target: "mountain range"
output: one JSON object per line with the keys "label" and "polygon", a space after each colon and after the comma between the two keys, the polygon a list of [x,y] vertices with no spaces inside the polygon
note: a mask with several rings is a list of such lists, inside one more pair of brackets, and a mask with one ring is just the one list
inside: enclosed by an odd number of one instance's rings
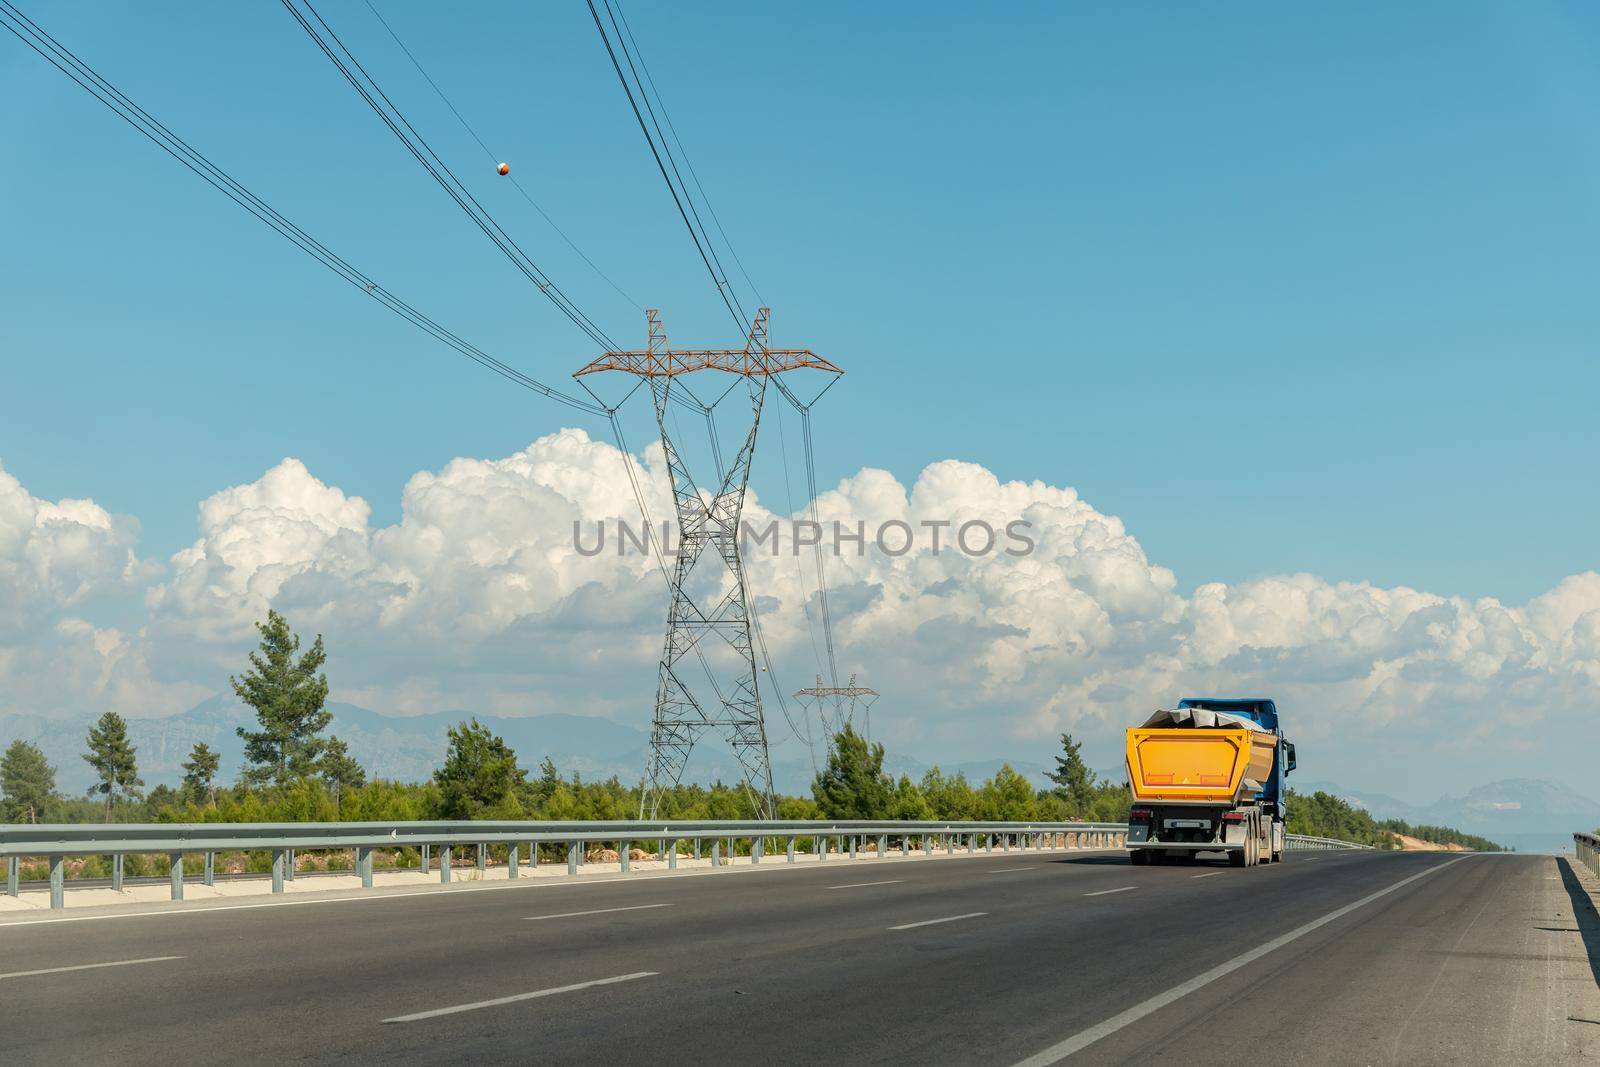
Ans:
{"label": "mountain range", "polygon": [[1295,790],[1302,793],[1324,791],[1342,798],[1379,819],[1398,818],[1410,823],[1444,826],[1487,837],[1505,846],[1524,851],[1557,851],[1571,849],[1573,831],[1593,831],[1600,826],[1600,803],[1553,779],[1507,779],[1478,786],[1459,796],[1448,795],[1427,804],[1412,804],[1387,794],[1352,791],[1328,782],[1294,782]]}

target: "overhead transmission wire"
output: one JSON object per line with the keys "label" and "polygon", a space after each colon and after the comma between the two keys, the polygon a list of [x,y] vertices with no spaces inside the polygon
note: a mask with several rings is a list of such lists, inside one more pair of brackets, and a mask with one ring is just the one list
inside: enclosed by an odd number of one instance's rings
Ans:
{"label": "overhead transmission wire", "polygon": [[[702,240],[703,227],[697,229],[698,212],[691,222],[690,211],[685,208],[685,200],[689,198],[692,209],[692,199],[687,197],[687,190],[680,196],[679,187],[681,179],[675,184],[662,157],[663,150],[671,158],[670,148],[664,144],[659,147],[640,108],[639,102],[617,56],[617,48],[621,48],[626,54],[626,44],[619,38],[615,49],[593,0],[585,0],[611,62],[662,176],[707,270],[711,273],[719,294],[733,319],[747,332],[750,324],[728,291],[730,285],[717,266],[713,266],[714,249],[709,250],[709,238]],[[639,96],[644,98],[647,110],[649,103],[641,83]],[[609,15],[611,11],[611,0],[604,0]],[[653,122],[655,112],[650,108]],[[678,170],[674,161],[672,170]],[[628,64],[632,70],[631,57]]]}
{"label": "overhead transmission wire", "polygon": [[[433,178],[491,241],[568,319],[604,350],[614,350],[618,347],[593,320],[571,300],[507,233],[449,168],[349,50],[308,0],[281,0],[284,7],[357,92]],[[300,9],[303,5],[311,20]]]}
{"label": "overhead transmission wire", "polygon": [[320,263],[405,320],[466,357],[518,385],[579,410],[594,414],[605,414],[604,408],[546,385],[465,340],[382,286],[288,219],[161,123],[7,0],[0,0],[0,24],[71,80],[173,158]]}
{"label": "overhead transmission wire", "polygon": [[661,114],[697,189],[730,255],[739,269],[742,276],[759,303],[765,303],[722,225],[713,204],[704,189],[665,106],[665,101],[656,85],[619,3],[616,3],[616,13],[626,34],[633,53],[638,59],[640,68],[644,73],[645,79],[661,107]]}
{"label": "overhead transmission wire", "polygon": [[[497,157],[489,148],[483,139],[431,76],[371,0],[363,1],[419,73],[492,163],[498,163],[502,157]],[[504,176],[522,197],[584,262],[624,300],[637,310],[644,309],[593,261],[566,233],[524,187],[514,172]]]}

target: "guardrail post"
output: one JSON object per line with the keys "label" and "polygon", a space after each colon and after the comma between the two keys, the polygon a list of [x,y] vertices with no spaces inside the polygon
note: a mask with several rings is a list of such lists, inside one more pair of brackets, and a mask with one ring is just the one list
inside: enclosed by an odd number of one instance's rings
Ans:
{"label": "guardrail post", "polygon": [[207,851],[204,856],[203,884],[209,887],[214,886],[215,870],[215,853],[211,851]]}
{"label": "guardrail post", "polygon": [[1000,835],[1002,852],[1010,852],[1010,841],[1011,835],[1008,833],[1003,833]]}
{"label": "guardrail post", "polygon": [[10,856],[7,860],[7,896],[18,897],[20,890],[20,857]]}
{"label": "guardrail post", "polygon": [[693,858],[697,860],[702,859],[702,840],[698,836],[693,839]]}
{"label": "guardrail post", "polygon": [[170,870],[171,900],[180,901],[184,899],[183,888],[183,858],[182,853],[169,853]]}
{"label": "guardrail post", "polygon": [[508,845],[508,879],[516,879],[518,875],[519,857],[517,844],[513,843]]}
{"label": "guardrail post", "polygon": [[581,841],[568,841],[568,875],[576,875],[582,862],[582,854]]}
{"label": "guardrail post", "polygon": [[630,870],[630,861],[631,841],[619,841],[618,853],[621,873],[628,873]]}
{"label": "guardrail post", "polygon": [[121,892],[123,887],[123,880],[124,856],[119,853],[112,856],[112,889],[116,892]]}
{"label": "guardrail post", "polygon": [[826,835],[816,835],[814,842],[815,850],[817,854],[819,862],[825,862],[828,852]]}
{"label": "guardrail post", "polygon": [[50,855],[49,860],[50,894],[50,908],[55,909],[64,908],[64,857],[60,855]]}
{"label": "guardrail post", "polygon": [[887,858],[888,834],[880,834],[878,838],[877,851],[877,858],[882,859]]}
{"label": "guardrail post", "polygon": [[849,856],[852,861],[857,860],[858,845],[859,837],[852,834],[849,838]]}
{"label": "guardrail post", "polygon": [[296,863],[295,850],[291,848],[287,850],[287,863],[285,875],[286,879],[290,881],[294,880]]}
{"label": "guardrail post", "polygon": [[933,836],[925,833],[922,836],[922,845],[925,856],[931,857],[934,851]]}
{"label": "guardrail post", "polygon": [[787,840],[786,851],[787,862],[793,864],[796,860],[796,840],[794,836],[789,836]]}
{"label": "guardrail post", "polygon": [[530,840],[528,843],[528,866],[530,875],[536,872],[538,865],[538,842]]}
{"label": "guardrail post", "polygon": [[451,882],[451,865],[453,846],[449,844],[442,844],[440,848],[440,884]]}
{"label": "guardrail post", "polygon": [[712,843],[710,860],[713,867],[720,866],[721,839],[713,839]]}
{"label": "guardrail post", "polygon": [[356,846],[356,866],[363,888],[371,888],[373,884],[373,846]]}
{"label": "guardrail post", "polygon": [[285,890],[285,873],[287,850],[281,848],[271,849],[271,892],[275,894],[282,894]]}
{"label": "guardrail post", "polygon": [[677,839],[669,839],[662,842],[662,849],[667,861],[667,866],[669,870],[676,870],[678,865],[678,854]]}
{"label": "guardrail post", "polygon": [[420,869],[424,874],[431,868],[431,846],[427,844],[420,845]]}
{"label": "guardrail post", "polygon": [[477,870],[481,873],[486,872],[487,860],[487,844],[481,842],[476,845],[476,864]]}
{"label": "guardrail post", "polygon": [[751,852],[751,861],[752,865],[759,864],[764,851],[763,847],[764,839],[760,837],[756,837],[752,839]]}

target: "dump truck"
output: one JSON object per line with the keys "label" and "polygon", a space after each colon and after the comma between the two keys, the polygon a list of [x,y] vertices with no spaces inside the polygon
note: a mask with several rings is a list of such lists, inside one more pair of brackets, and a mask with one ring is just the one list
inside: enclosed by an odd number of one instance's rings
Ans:
{"label": "dump truck", "polygon": [[1194,698],[1181,699],[1173,710],[1160,710],[1126,734],[1126,761],[1132,797],[1127,842],[1133,864],[1190,861],[1200,852],[1225,852],[1232,866],[1241,867],[1282,860],[1285,840],[1286,774],[1295,768],[1295,747],[1284,738],[1273,700],[1258,698]]}

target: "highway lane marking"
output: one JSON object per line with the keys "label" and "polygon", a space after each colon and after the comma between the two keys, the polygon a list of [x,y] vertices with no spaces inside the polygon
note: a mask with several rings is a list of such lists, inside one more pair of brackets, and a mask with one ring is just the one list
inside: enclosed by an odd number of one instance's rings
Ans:
{"label": "highway lane marking", "polygon": [[384,1019],[382,1023],[389,1024],[419,1021],[447,1015],[499,1006],[607,985],[611,985],[654,976],[660,972],[638,972],[630,974],[595,980],[465,1004],[435,1009]]}
{"label": "highway lane marking", "polygon": [[991,870],[983,873],[997,874],[1002,873],[1011,873],[1032,870],[1037,868],[1033,866],[1027,866],[1023,867],[1019,867]]}
{"label": "highway lane marking", "polygon": [[1019,1062],[1015,1067],[1045,1067],[1056,1063],[1272,952],[1418,880],[1470,857],[1464,856],[1419,872],[1339,908],[1241,954],[1185,982],[1171,988]]}
{"label": "highway lane marking", "polygon": [[1138,886],[1126,886],[1084,894],[1087,898],[1133,890]]}
{"label": "highway lane marking", "polygon": [[957,921],[972,918],[986,916],[987,912],[976,912],[892,926],[886,929],[893,931],[898,931]]}
{"label": "highway lane marking", "polygon": [[893,879],[891,880],[874,881],[831,886],[823,887],[828,890],[834,890],[877,886],[902,883],[904,879]]}
{"label": "highway lane marking", "polygon": [[656,903],[652,904],[604,908],[524,917],[524,921],[536,921],[610,913],[652,909],[673,906],[669,903]]}
{"label": "highway lane marking", "polygon": [[1219,875],[1226,872],[1220,871],[1213,871],[1191,876],[1194,878],[1204,878]]}
{"label": "highway lane marking", "polygon": [[181,960],[185,956],[161,956],[153,957],[57,967],[6,973],[0,973],[0,980],[70,972]]}

